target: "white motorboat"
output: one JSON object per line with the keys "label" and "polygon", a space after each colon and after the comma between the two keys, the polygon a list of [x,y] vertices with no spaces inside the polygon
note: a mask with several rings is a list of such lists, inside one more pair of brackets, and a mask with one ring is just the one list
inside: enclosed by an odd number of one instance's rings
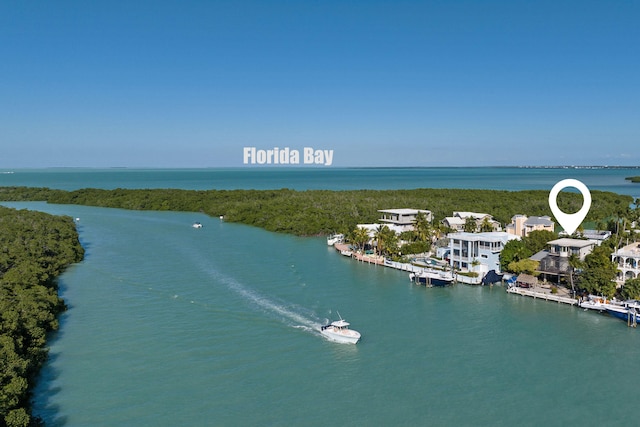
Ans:
{"label": "white motorboat", "polygon": [[417,284],[424,284],[428,287],[435,286],[446,286],[450,285],[454,283],[454,277],[451,272],[445,271],[439,271],[427,269],[423,269],[423,271],[417,273],[413,272],[409,275],[411,281],[413,281]]}
{"label": "white motorboat", "polygon": [[200,222],[196,222],[191,226],[194,228],[202,228],[203,226]]}
{"label": "white motorboat", "polygon": [[354,330],[348,328],[350,324],[341,318],[340,320],[331,322],[330,324],[321,327],[321,333],[329,339],[336,342],[343,343],[355,344],[361,339],[361,334]]}
{"label": "white motorboat", "polygon": [[330,246],[332,246],[337,243],[342,243],[344,240],[344,234],[334,234],[327,237],[327,244]]}
{"label": "white motorboat", "polygon": [[578,304],[580,308],[595,310],[600,312],[604,312],[611,308],[615,310],[618,308],[624,308],[624,303],[620,301],[614,300],[609,300],[604,297],[597,296],[593,295],[589,295],[585,300],[579,302]]}

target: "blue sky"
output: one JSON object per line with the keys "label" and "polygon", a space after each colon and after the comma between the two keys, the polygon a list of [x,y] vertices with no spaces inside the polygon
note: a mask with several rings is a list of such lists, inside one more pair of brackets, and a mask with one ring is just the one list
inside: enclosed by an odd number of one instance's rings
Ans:
{"label": "blue sky", "polygon": [[640,165],[640,1],[360,1],[338,0],[256,1],[0,1],[0,167],[242,167],[243,147],[301,149],[305,147],[334,150],[334,166],[594,165]]}

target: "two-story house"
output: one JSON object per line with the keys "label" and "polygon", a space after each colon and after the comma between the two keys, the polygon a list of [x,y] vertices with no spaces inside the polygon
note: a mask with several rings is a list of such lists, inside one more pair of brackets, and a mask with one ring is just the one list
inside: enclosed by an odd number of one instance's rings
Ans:
{"label": "two-story house", "polygon": [[561,238],[548,242],[548,249],[535,255],[532,259],[539,260],[540,264],[537,271],[540,273],[540,278],[547,281],[558,283],[562,280],[567,280],[569,274],[571,273],[572,269],[569,263],[569,256],[576,255],[580,260],[584,260],[585,256],[590,254],[597,243],[592,240],[586,240],[567,238]]}
{"label": "two-story house", "polygon": [[385,225],[397,234],[407,231],[412,231],[417,217],[419,213],[423,214],[428,222],[431,222],[433,217],[431,211],[425,210],[405,208],[399,209],[385,209],[377,211],[382,214],[379,223],[367,224],[357,224],[357,227],[368,231],[370,237],[373,238],[380,226]]}
{"label": "two-story house", "polygon": [[555,224],[549,216],[529,216],[519,214],[512,217],[510,224],[505,227],[505,232],[522,237],[528,236],[532,231],[539,230],[545,230],[553,232]]}
{"label": "two-story house", "polygon": [[404,231],[412,231],[416,218],[419,213],[423,214],[428,222],[432,222],[432,211],[427,210],[403,208],[401,209],[386,209],[377,211],[382,214],[382,216],[379,221],[390,226],[393,225],[393,229]]}
{"label": "two-story house", "polygon": [[612,261],[617,265],[618,271],[616,282],[618,286],[622,285],[628,280],[638,278],[640,277],[640,243],[636,242],[619,249],[612,254]]}
{"label": "two-story house", "polygon": [[499,256],[506,243],[511,240],[518,239],[520,237],[504,232],[484,232],[478,233],[458,232],[448,234],[449,244],[449,264],[456,269],[463,271],[471,271],[479,273],[480,277],[492,270],[500,273],[500,261]]}

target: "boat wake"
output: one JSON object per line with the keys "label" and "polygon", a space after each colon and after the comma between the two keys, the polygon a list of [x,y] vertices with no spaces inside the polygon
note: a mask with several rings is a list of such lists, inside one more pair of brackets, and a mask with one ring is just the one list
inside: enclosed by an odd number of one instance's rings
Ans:
{"label": "boat wake", "polygon": [[232,290],[253,304],[259,307],[269,313],[276,314],[285,320],[290,326],[308,331],[318,331],[320,326],[320,320],[314,318],[312,313],[301,314],[305,310],[300,307],[290,306],[283,302],[277,302],[260,294],[253,290],[246,287],[236,280],[232,278],[223,276],[218,278]]}
{"label": "boat wake", "polygon": [[222,284],[252,305],[273,316],[281,320],[288,326],[308,332],[316,334],[320,333],[321,320],[313,312],[302,307],[293,305],[264,296],[255,290],[250,288],[233,278],[220,273],[221,272],[209,270],[209,273],[217,282]]}

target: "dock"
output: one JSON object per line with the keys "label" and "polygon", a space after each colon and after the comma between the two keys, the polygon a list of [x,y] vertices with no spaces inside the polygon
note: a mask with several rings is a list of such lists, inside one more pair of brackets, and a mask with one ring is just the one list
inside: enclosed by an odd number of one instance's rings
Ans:
{"label": "dock", "polygon": [[577,305],[578,301],[575,299],[570,297],[553,294],[546,292],[542,292],[521,288],[513,286],[506,289],[508,293],[509,293],[532,297],[535,299],[541,299],[549,301],[554,301],[560,303],[572,305]]}
{"label": "dock", "polygon": [[333,245],[335,249],[343,254],[348,252],[352,258],[362,262],[379,265],[384,265],[384,258],[380,256],[362,254],[357,252],[350,251],[348,244],[341,243],[337,243]]}
{"label": "dock", "polygon": [[355,251],[351,251],[348,244],[341,243],[337,243],[333,245],[336,250],[342,254],[350,257],[364,263],[379,265],[411,273],[418,273],[423,271],[426,268],[409,263],[402,263],[386,259],[381,256],[363,254]]}

